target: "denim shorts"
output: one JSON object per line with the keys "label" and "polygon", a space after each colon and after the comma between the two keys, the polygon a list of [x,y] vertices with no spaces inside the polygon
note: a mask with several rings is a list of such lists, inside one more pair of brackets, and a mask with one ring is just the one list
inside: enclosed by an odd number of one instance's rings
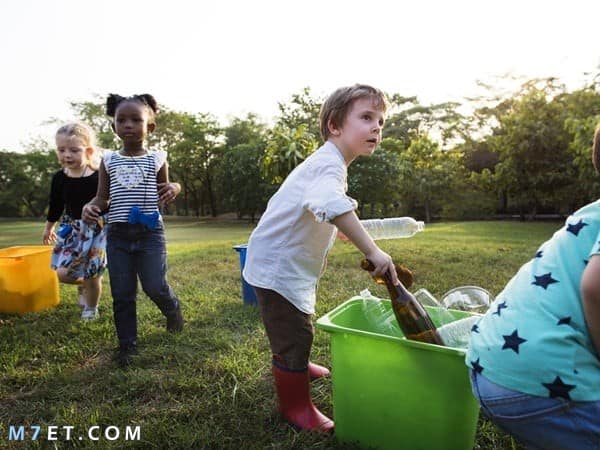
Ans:
{"label": "denim shorts", "polygon": [[470,374],[473,393],[480,403],[482,413],[507,433],[513,436],[529,449],[558,450],[600,450],[600,402],[575,402],[562,398],[539,397],[508,389],[494,383],[471,369]]}

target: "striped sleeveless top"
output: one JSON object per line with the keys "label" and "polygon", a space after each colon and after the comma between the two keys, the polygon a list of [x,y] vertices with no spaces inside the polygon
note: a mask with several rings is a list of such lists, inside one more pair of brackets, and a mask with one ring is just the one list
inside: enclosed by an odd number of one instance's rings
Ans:
{"label": "striped sleeveless top", "polygon": [[167,154],[164,150],[154,151],[149,151],[145,154],[140,156],[125,156],[116,151],[105,150],[103,160],[109,179],[110,203],[108,217],[108,223],[127,222],[131,208],[136,205],[140,207],[143,213],[149,213],[158,212],[157,175],[159,170],[166,161]]}

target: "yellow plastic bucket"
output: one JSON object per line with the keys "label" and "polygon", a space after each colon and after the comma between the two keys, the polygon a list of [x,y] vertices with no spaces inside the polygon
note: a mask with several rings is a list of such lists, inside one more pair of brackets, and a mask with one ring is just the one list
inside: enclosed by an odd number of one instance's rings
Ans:
{"label": "yellow plastic bucket", "polygon": [[21,313],[34,312],[53,307],[59,304],[59,293],[58,280],[56,274],[50,267],[50,260],[53,247],[49,246],[14,246],[0,249],[0,313]]}

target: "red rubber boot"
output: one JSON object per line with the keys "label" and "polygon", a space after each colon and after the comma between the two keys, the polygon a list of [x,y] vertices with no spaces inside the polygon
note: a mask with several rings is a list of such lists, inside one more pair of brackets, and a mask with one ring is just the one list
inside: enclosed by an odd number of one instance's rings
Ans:
{"label": "red rubber boot", "polygon": [[292,371],[273,365],[273,373],[278,401],[279,411],[288,422],[300,429],[315,431],[332,432],[334,427],[333,421],[319,411],[312,402],[310,391],[310,386],[308,370],[298,371]]}
{"label": "red rubber boot", "polygon": [[317,378],[328,377],[330,376],[330,372],[327,368],[311,362],[308,363],[308,368],[309,376],[311,381],[317,379]]}

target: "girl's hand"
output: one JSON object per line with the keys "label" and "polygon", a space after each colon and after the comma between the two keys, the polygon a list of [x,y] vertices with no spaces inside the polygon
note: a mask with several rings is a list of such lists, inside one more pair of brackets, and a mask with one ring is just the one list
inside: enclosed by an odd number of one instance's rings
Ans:
{"label": "girl's hand", "polygon": [[100,216],[101,210],[98,206],[89,203],[83,206],[82,213],[82,218],[84,222],[88,224],[92,224],[97,223]]}
{"label": "girl's hand", "polygon": [[395,285],[399,284],[399,280],[396,271],[395,266],[391,257],[391,256],[384,252],[380,249],[377,246],[373,251],[365,255],[368,260],[375,266],[375,270],[370,274],[380,276],[389,271],[391,276],[392,282]]}
{"label": "girl's hand", "polygon": [[165,204],[171,203],[175,200],[177,195],[180,191],[180,187],[178,183],[164,182],[166,183],[157,183],[158,188],[159,202]]}
{"label": "girl's hand", "polygon": [[57,236],[53,228],[50,229],[45,229],[43,235],[43,244],[46,245],[50,245],[54,244],[57,240]]}

